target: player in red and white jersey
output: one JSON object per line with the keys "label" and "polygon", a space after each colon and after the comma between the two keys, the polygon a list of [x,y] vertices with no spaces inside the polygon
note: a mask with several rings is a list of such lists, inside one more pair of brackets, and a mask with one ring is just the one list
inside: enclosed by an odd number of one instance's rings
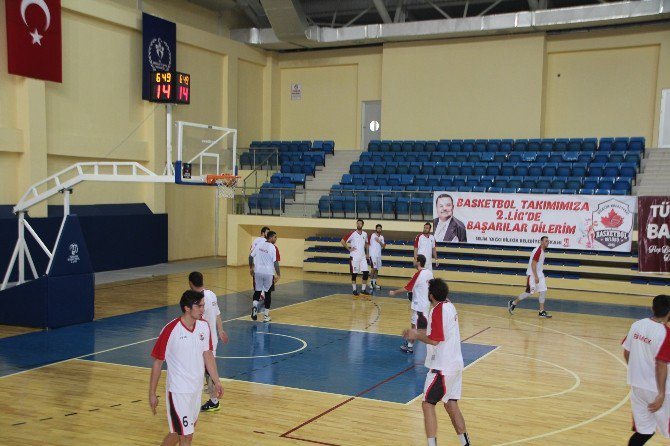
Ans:
{"label": "player in red and white jersey", "polygon": [[624,356],[628,365],[628,383],[631,387],[631,404],[634,422],[633,427],[634,432],[629,441],[629,446],[637,446],[645,444],[654,434],[658,430],[665,438],[670,438],[670,376],[668,376],[668,362],[670,362],[670,328],[666,325],[670,319],[670,295],[659,295],[654,298],[652,305],[653,316],[633,323],[626,337],[622,343],[624,350]]}
{"label": "player in red and white jersey", "polygon": [[415,237],[414,244],[414,261],[416,264],[417,254],[423,254],[426,258],[426,264],[425,269],[432,270],[433,268],[433,258],[437,267],[437,253],[435,237],[431,233],[432,224],[429,221],[424,224],[423,232]]}
{"label": "player in red and white jersey", "polygon": [[[424,269],[426,259],[424,255],[418,254],[415,266],[417,270],[405,287],[390,292],[391,296],[404,292],[410,292],[411,312],[410,322],[413,329],[426,330],[427,326],[427,319],[430,308],[430,303],[428,295],[428,291],[429,281],[434,278],[432,270]],[[407,341],[399,348],[406,353],[413,353],[413,341]]]}
{"label": "player in red and white jersey", "polygon": [[200,398],[203,374],[206,369],[213,380],[217,398],[221,397],[223,393],[212,349],[212,339],[208,323],[202,319],[205,304],[203,294],[189,289],[181,296],[180,305],[183,315],[167,324],[162,330],[150,355],[155,359],[151,371],[149,390],[149,402],[151,410],[155,415],[158,402],[156,391],[163,362],[167,360],[166,406],[169,431],[163,441],[162,445],[190,445],[200,410]]}
{"label": "player in red and white jersey", "polygon": [[428,318],[428,325],[426,333],[416,329],[407,330],[403,331],[403,337],[408,340],[418,340],[427,344],[427,350],[425,366],[429,369],[424,386],[424,397],[422,405],[426,434],[429,446],[436,446],[437,422],[435,406],[438,402],[442,401],[462,446],[471,446],[463,416],[458,405],[458,401],[461,397],[463,362],[458,317],[455,307],[447,298],[449,290],[447,285],[442,279],[431,279],[428,286],[429,298],[432,306]]}
{"label": "player in red and white jersey", "polygon": [[540,240],[540,245],[534,249],[529,259],[527,273],[526,290],[515,299],[508,301],[508,311],[512,315],[516,307],[521,301],[534,294],[539,292],[539,317],[546,318],[553,317],[545,311],[545,302],[547,289],[546,280],[543,271],[543,267],[545,259],[545,252],[549,245],[549,240],[547,236],[543,236]]}
{"label": "player in red and white jersey", "polygon": [[[202,319],[208,323],[212,333],[212,350],[215,356],[219,338],[226,345],[228,342],[228,337],[223,328],[221,317],[216,294],[210,290],[204,288],[204,281],[202,273],[195,271],[189,274],[189,287],[194,291],[203,293],[205,306]],[[218,399],[215,394],[215,387],[213,381],[207,372],[205,373],[210,399],[201,407],[201,411],[218,411],[220,407]]]}
{"label": "player in red and white jersey", "polygon": [[382,234],[382,224],[377,224],[374,232],[370,235],[368,243],[369,247],[370,262],[372,267],[371,281],[370,286],[371,290],[378,290],[382,288],[377,283],[378,273],[382,266],[382,249],[385,248],[386,244],[384,237]]}
{"label": "player in red and white jersey", "polygon": [[370,258],[368,248],[368,237],[366,232],[362,230],[365,222],[361,219],[357,219],[357,229],[350,232],[341,239],[342,246],[350,252],[350,269],[352,282],[353,295],[356,299],[359,295],[357,288],[356,278],[359,273],[363,273],[361,291],[363,295],[368,296],[372,294],[366,290],[369,274],[368,261]]}
{"label": "player in red and white jersey", "polygon": [[255,288],[251,316],[252,320],[257,320],[257,316],[262,302],[264,313],[264,322],[271,322],[269,312],[271,305],[271,294],[274,289],[274,284],[279,281],[280,277],[280,266],[279,268],[280,255],[279,251],[275,244],[277,239],[277,234],[273,231],[268,231],[266,241],[258,243],[249,257],[249,263],[250,267],[254,272],[254,278]]}

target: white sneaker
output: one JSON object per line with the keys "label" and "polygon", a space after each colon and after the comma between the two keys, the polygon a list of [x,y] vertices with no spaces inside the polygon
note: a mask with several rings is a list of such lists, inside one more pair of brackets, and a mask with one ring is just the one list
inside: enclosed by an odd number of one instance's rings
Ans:
{"label": "white sneaker", "polygon": [[376,290],[380,290],[381,288],[381,286],[376,284],[374,286],[375,291]]}
{"label": "white sneaker", "polygon": [[269,315],[265,315],[263,321],[264,322],[269,322],[271,321],[271,317]]}

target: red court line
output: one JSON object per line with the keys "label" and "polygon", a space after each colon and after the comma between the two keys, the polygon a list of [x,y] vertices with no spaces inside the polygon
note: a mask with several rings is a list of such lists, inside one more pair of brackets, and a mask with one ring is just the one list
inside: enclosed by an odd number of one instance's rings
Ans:
{"label": "red court line", "polygon": [[[286,438],[330,446],[340,446],[336,444],[296,437],[289,437],[290,434],[313,422],[344,405],[386,383],[413,369],[421,363],[416,363],[384,380],[348,399],[336,405],[317,415],[288,431],[280,435],[280,438]],[[491,328],[490,326],[489,326],[470,336],[462,340],[461,343],[478,335]]]}

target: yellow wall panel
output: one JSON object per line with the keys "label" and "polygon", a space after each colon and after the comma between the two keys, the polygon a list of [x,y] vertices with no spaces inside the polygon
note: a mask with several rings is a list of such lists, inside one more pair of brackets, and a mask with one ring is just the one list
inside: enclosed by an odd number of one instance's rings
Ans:
{"label": "yellow wall panel", "polygon": [[238,147],[249,147],[252,140],[263,140],[264,115],[263,111],[264,89],[264,67],[257,64],[240,60],[238,64],[237,103],[237,113]]}
{"label": "yellow wall panel", "polygon": [[459,40],[442,42],[390,44],[384,46],[382,100],[382,139],[492,138],[540,137],[544,35],[530,36]]}

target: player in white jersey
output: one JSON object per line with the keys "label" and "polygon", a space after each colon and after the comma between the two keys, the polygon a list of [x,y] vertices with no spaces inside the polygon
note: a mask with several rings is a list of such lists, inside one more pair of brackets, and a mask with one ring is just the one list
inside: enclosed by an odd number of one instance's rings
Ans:
{"label": "player in white jersey", "polygon": [[368,237],[366,232],[362,230],[365,222],[361,219],[357,219],[357,229],[350,232],[341,239],[342,246],[350,252],[350,269],[352,281],[352,285],[354,300],[359,296],[356,280],[358,273],[362,273],[362,278],[361,293],[366,297],[372,294],[366,290],[369,274],[368,262],[370,258],[368,250]]}
{"label": "player in white jersey", "polygon": [[[418,253],[417,260],[415,265],[417,270],[405,287],[390,292],[391,296],[404,292],[410,292],[411,297],[410,301],[411,313],[410,321],[412,329],[426,330],[427,326],[427,319],[430,308],[430,303],[428,295],[428,289],[429,281],[434,278],[433,274],[431,270],[424,269],[426,259],[424,255]],[[399,348],[404,352],[409,353],[413,353],[413,341],[407,341]]]}
{"label": "player in white jersey", "polygon": [[428,325],[426,333],[416,329],[407,330],[403,331],[403,337],[410,341],[418,340],[427,344],[427,351],[425,365],[429,370],[425,381],[422,407],[424,416],[424,425],[429,446],[436,446],[437,422],[435,406],[438,402],[442,401],[462,446],[471,446],[470,440],[466,428],[464,418],[457,403],[461,397],[463,362],[458,317],[455,307],[447,298],[449,290],[447,285],[442,279],[431,279],[428,288],[429,298],[432,306],[428,318]]}
{"label": "player in white jersey", "polygon": [[375,228],[375,232],[372,233],[369,238],[369,248],[370,262],[372,267],[371,282],[371,290],[378,290],[382,288],[377,283],[378,273],[382,266],[382,249],[386,247],[386,243],[383,235],[382,234],[382,224],[377,224]]}
{"label": "player in white jersey", "polygon": [[203,294],[189,289],[181,296],[180,305],[183,315],[173,320],[163,328],[151,353],[154,361],[151,371],[149,390],[149,405],[155,416],[158,402],[156,392],[163,362],[167,360],[166,405],[169,432],[162,442],[162,446],[190,445],[200,410],[200,398],[203,374],[206,368],[213,381],[217,399],[224,395],[212,349],[212,338],[208,323],[202,319],[205,304]]}
{"label": "player in white jersey", "polygon": [[435,237],[431,233],[432,224],[429,221],[424,224],[423,232],[415,237],[414,244],[414,262],[416,263],[418,253],[419,254],[423,254],[426,258],[426,264],[425,269],[432,270],[433,268],[433,258],[435,262],[435,266],[437,266],[437,253]]}
{"label": "player in white jersey", "polygon": [[[251,245],[249,253],[250,254],[254,251],[255,247],[260,243],[266,241],[267,232],[270,231],[270,227],[265,226],[261,228],[260,236],[254,239]],[[250,274],[252,278],[252,285],[255,289],[255,282],[253,282],[254,278],[254,273],[253,268],[250,268]]]}
{"label": "player in white jersey", "polygon": [[254,272],[254,278],[255,288],[251,316],[252,320],[257,320],[258,313],[263,305],[264,315],[263,322],[270,322],[271,320],[269,313],[271,306],[271,294],[274,289],[274,284],[280,280],[280,269],[279,265],[280,257],[279,251],[275,244],[277,239],[277,234],[273,231],[268,231],[266,241],[258,243],[249,257],[249,263],[250,267]]}
{"label": "player in white jersey", "polygon": [[[208,323],[212,333],[212,350],[215,356],[219,339],[226,345],[228,342],[228,337],[223,328],[221,317],[216,294],[210,290],[204,288],[204,281],[202,273],[195,271],[189,274],[189,287],[194,291],[203,293],[205,306],[202,319]],[[218,399],[215,394],[215,387],[213,381],[207,372],[205,372],[205,378],[207,383],[210,399],[201,407],[201,411],[218,411],[220,407]]]}
{"label": "player in white jersey", "polygon": [[659,295],[654,298],[652,305],[653,316],[633,323],[626,337],[622,343],[624,350],[624,356],[628,365],[628,376],[627,381],[631,388],[631,405],[633,416],[633,429],[634,433],[629,440],[628,446],[640,446],[645,444],[654,434],[658,430],[665,438],[670,438],[670,376],[668,376],[668,362],[670,362],[670,328],[666,325],[670,319],[670,295]]}
{"label": "player in white jersey", "polygon": [[540,240],[540,245],[533,250],[528,263],[527,273],[526,290],[515,299],[508,301],[508,311],[512,315],[516,307],[521,301],[534,294],[539,292],[539,317],[544,318],[551,318],[552,316],[545,311],[545,302],[547,289],[546,280],[543,271],[543,266],[545,258],[545,253],[549,245],[549,240],[547,236],[543,236]]}

